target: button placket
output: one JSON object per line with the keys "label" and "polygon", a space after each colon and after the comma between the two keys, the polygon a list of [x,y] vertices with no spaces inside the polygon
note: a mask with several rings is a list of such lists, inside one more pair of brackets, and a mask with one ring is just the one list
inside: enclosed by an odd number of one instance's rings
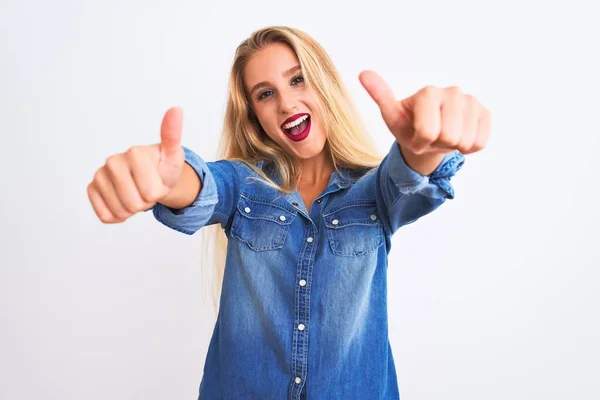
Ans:
{"label": "button placket", "polygon": [[301,246],[301,254],[302,260],[298,263],[299,267],[297,271],[298,275],[297,280],[299,287],[295,294],[296,298],[295,305],[295,311],[294,342],[294,346],[292,355],[295,361],[292,366],[294,383],[296,388],[293,393],[297,395],[306,377],[304,374],[307,368],[308,358],[308,340],[309,342],[308,328],[310,321],[310,311],[308,306],[309,302],[311,287],[307,284],[311,277],[316,249],[315,243],[317,238],[315,237],[316,229],[311,225],[307,232],[305,239],[306,246]]}

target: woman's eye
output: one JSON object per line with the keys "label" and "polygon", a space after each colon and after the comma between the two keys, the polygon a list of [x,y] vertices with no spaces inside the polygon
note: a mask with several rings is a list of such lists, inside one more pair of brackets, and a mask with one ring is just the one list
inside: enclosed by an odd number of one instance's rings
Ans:
{"label": "woman's eye", "polygon": [[[258,96],[258,100],[261,101],[266,99],[271,96],[273,92],[270,90],[266,90]],[[292,85],[296,85],[304,82],[304,80],[303,76],[298,76],[294,78],[291,80]]]}
{"label": "woman's eye", "polygon": [[267,96],[268,98],[267,94],[273,92],[269,90],[262,92],[258,97],[259,100],[262,100],[266,98]]}

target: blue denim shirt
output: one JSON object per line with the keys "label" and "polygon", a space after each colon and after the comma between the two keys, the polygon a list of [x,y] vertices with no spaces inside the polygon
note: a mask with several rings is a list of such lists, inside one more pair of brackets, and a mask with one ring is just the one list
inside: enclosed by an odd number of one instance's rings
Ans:
{"label": "blue denim shirt", "polygon": [[[387,287],[386,275],[392,235],[399,228],[434,210],[455,194],[449,181],[464,162],[464,156],[456,151],[446,155],[439,167],[429,176],[423,176],[408,167],[395,140],[379,166],[357,175],[355,170],[345,169],[332,173],[326,189],[315,199],[308,212],[298,191],[285,195],[249,177],[260,177],[240,161],[220,160],[209,163],[184,146],[186,162],[195,169],[202,182],[202,189],[193,204],[177,211],[158,203],[152,210],[156,219],[168,227],[191,235],[204,226],[219,223],[229,239],[219,312],[207,353],[203,376],[199,389],[199,400],[230,399],[234,400],[299,399],[399,399],[399,388],[388,333]],[[277,182],[282,182],[276,172],[259,161],[258,166]]]}

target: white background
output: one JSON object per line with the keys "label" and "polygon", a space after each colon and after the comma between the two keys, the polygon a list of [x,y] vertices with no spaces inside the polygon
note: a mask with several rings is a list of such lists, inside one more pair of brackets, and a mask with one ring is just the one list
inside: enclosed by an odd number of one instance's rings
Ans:
{"label": "white background", "polygon": [[492,137],[486,150],[471,156],[453,182],[457,197],[434,213],[395,233],[389,268],[390,336],[403,400],[440,399],[600,399],[599,290],[600,275],[598,190],[600,31],[593,11],[581,1],[558,2],[536,1],[367,1],[360,3],[253,1],[222,2],[184,1],[1,1],[0,12],[0,189],[0,400],[40,399],[196,399],[208,343],[214,320],[200,293],[199,235],[187,236],[162,226],[149,213],[136,215],[122,225],[103,225],[94,215],[85,188],[107,157],[136,145],[158,143],[161,118],[168,107],[179,104],[185,111],[183,142],[208,160],[214,160],[225,108],[228,75],[236,45],[256,29],[269,25],[290,25],[306,31],[326,48],[341,72],[357,106],[383,154],[394,140],[357,77],[362,69],[374,69],[387,80],[400,100],[426,86],[459,86],[493,111]]}

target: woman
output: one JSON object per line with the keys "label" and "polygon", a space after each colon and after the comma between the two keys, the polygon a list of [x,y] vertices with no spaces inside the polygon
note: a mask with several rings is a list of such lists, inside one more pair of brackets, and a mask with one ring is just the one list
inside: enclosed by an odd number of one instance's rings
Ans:
{"label": "woman", "polygon": [[211,224],[226,238],[226,259],[217,320],[210,343],[199,393],[199,399],[399,399],[394,362],[388,336],[386,270],[392,235],[397,229],[436,209],[454,193],[449,181],[463,163],[463,155],[483,148],[490,133],[490,114],[477,100],[454,87],[443,89],[428,87],[399,102],[384,81],[372,71],[361,72],[360,81],[381,109],[382,116],[395,140],[383,161],[376,154],[375,147],[363,129],[335,67],[321,45],[302,31],[286,27],[268,27],[255,32],[238,47],[230,76],[230,90],[221,145],[221,159],[209,163],[181,144],[182,111],[170,108],[163,119],[160,144],[131,147],[127,152],[109,157],[88,188],[89,198],[101,222],[122,222],[134,213],[151,208],[155,217],[169,227],[190,235]]}

